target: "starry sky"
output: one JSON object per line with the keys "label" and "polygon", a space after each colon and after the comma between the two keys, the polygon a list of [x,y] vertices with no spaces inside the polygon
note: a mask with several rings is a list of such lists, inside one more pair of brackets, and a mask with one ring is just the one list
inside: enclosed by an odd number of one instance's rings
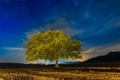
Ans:
{"label": "starry sky", "polygon": [[[26,49],[24,45],[24,42],[29,39],[30,35],[39,31],[45,31],[50,29],[53,30],[61,30],[66,33],[70,35],[72,39],[76,39],[81,41],[82,49],[82,55],[83,57],[81,61],[83,61],[96,56],[104,55],[111,51],[120,51],[120,0],[0,0],[0,62],[17,62],[22,63],[26,62],[25,59],[25,51]],[[65,60],[60,60],[63,61]]]}

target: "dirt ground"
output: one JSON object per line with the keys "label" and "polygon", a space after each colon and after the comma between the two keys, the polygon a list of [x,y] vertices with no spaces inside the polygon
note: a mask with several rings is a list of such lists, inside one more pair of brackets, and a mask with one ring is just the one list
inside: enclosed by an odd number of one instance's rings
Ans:
{"label": "dirt ground", "polygon": [[[108,67],[100,67],[102,68],[98,67],[100,68],[96,67],[98,68],[92,67],[86,68],[79,67],[79,70],[77,67],[76,69],[68,68],[64,67],[64,71],[63,68],[56,69],[52,69],[48,68],[50,69],[45,68],[41,69],[43,68],[0,68],[0,80],[120,80],[120,75],[119,68],[113,69],[112,69]],[[118,70],[117,72],[114,70]],[[98,72],[97,70],[98,69]]]}

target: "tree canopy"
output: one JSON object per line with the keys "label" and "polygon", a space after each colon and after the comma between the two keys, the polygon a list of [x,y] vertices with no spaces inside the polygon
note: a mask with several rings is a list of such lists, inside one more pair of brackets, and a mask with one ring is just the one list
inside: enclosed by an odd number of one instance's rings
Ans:
{"label": "tree canopy", "polygon": [[26,56],[27,54],[26,59],[29,61],[41,59],[52,61],[55,60],[56,62],[56,67],[58,67],[58,60],[61,58],[65,58],[69,59],[70,58],[74,60],[75,59],[81,58],[81,46],[79,41],[75,40],[71,40],[70,36],[59,30],[53,31],[49,30],[47,31],[42,33],[40,32],[37,33],[32,35],[31,36],[29,40],[25,42],[25,44],[27,48],[26,54]]}

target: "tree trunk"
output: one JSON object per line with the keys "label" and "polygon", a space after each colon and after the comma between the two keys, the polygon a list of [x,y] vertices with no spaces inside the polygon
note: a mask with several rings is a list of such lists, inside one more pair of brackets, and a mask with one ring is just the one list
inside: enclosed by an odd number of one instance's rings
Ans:
{"label": "tree trunk", "polygon": [[55,62],[55,68],[58,68],[59,67],[58,62],[58,57],[57,52],[56,54],[57,49],[55,49],[55,56],[54,54]]}
{"label": "tree trunk", "polygon": [[58,56],[54,57],[56,58],[55,68],[58,68],[59,67],[58,62]]}

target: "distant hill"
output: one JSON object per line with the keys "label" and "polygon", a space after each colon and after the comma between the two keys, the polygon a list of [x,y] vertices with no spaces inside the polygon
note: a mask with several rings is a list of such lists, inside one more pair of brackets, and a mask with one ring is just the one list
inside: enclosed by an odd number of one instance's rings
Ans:
{"label": "distant hill", "polygon": [[102,56],[100,56],[93,58],[89,59],[86,61],[84,62],[120,62],[120,51],[116,51],[118,52],[110,52],[106,55]]}
{"label": "distant hill", "polygon": [[76,61],[72,62],[65,62],[59,64],[80,64],[80,61]]}

